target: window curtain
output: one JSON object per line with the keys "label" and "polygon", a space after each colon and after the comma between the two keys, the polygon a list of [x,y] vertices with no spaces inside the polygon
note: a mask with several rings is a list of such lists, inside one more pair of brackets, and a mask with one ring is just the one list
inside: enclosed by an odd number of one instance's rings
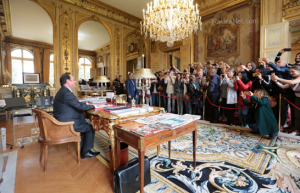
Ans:
{"label": "window curtain", "polygon": [[49,83],[50,67],[50,51],[49,49],[45,49],[44,51],[43,62],[43,73],[44,83],[48,82]]}
{"label": "window curtain", "polygon": [[35,73],[39,73],[40,75],[41,71],[40,53],[39,48],[33,48],[34,58],[34,69]]}
{"label": "window curtain", "polygon": [[5,60],[5,68],[10,74],[12,77],[12,71],[11,56],[11,47],[9,43],[6,43],[5,46],[6,53]]}

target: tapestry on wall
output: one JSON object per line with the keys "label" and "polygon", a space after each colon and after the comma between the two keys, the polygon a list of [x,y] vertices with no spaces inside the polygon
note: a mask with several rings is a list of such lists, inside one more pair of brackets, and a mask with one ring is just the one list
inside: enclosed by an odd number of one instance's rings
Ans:
{"label": "tapestry on wall", "polygon": [[232,27],[229,25],[228,25],[220,27],[218,26],[212,29],[210,34],[206,36],[206,46],[207,54],[206,58],[227,57],[225,56],[232,55],[238,55],[238,38],[237,36],[238,32],[238,28]]}

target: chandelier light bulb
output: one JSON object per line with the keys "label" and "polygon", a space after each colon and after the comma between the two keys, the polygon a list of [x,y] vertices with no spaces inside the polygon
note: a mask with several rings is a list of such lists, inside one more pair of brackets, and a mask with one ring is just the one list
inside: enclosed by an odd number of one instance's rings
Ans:
{"label": "chandelier light bulb", "polygon": [[141,35],[143,32],[146,39],[149,33],[150,40],[157,41],[166,42],[169,47],[173,46],[175,41],[180,41],[186,38],[191,37],[193,33],[196,34],[199,26],[202,31],[202,24],[201,19],[198,8],[198,3],[195,7],[192,0],[154,0],[153,2],[147,3],[147,11],[143,10],[143,19],[140,23],[141,27]]}

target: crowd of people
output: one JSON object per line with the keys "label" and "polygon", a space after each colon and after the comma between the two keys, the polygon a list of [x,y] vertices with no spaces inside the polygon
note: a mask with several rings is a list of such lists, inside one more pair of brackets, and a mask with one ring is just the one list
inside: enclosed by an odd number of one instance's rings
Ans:
{"label": "crowd of people", "polygon": [[[170,69],[161,71],[155,72],[156,79],[152,80],[150,89],[146,91],[146,103],[152,106],[159,106],[159,98],[160,96],[161,106],[165,108],[166,112],[182,114],[192,114],[203,115],[203,101],[205,102],[205,119],[215,123],[224,122],[229,125],[237,125],[234,118],[235,112],[238,111],[239,125],[244,127],[251,128],[253,133],[264,135],[269,134],[272,138],[278,131],[278,120],[282,128],[286,128],[289,108],[291,112],[291,121],[289,125],[289,129],[296,129],[297,135],[300,135],[300,112],[298,107],[300,107],[300,52],[296,55],[294,64],[288,64],[283,60],[281,60],[281,56],[285,49],[281,49],[273,63],[267,58],[263,58],[257,65],[253,62],[249,62],[245,65],[231,66],[222,62],[215,64],[208,62],[204,65],[199,62],[191,64],[181,72],[172,65]],[[129,79],[126,80],[124,87],[119,81],[118,76],[114,82],[115,90],[116,94],[126,93],[128,97],[128,103],[134,98],[137,104],[141,98],[141,90],[136,88],[135,81],[130,78],[132,73],[129,71]],[[207,99],[203,100],[204,94],[202,93],[207,92]],[[281,103],[279,101],[279,93],[282,96]],[[282,112],[279,118],[279,108]]]}

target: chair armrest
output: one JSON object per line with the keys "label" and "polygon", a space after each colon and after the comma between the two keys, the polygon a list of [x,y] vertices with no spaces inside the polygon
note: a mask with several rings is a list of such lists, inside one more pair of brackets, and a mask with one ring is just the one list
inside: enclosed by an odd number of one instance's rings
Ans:
{"label": "chair armrest", "polygon": [[73,125],[76,123],[74,121],[66,122],[61,122],[56,120],[55,124],[59,125],[60,126],[71,126],[69,127],[71,132],[71,133],[77,136],[80,136],[80,132],[75,131],[73,127]]}

